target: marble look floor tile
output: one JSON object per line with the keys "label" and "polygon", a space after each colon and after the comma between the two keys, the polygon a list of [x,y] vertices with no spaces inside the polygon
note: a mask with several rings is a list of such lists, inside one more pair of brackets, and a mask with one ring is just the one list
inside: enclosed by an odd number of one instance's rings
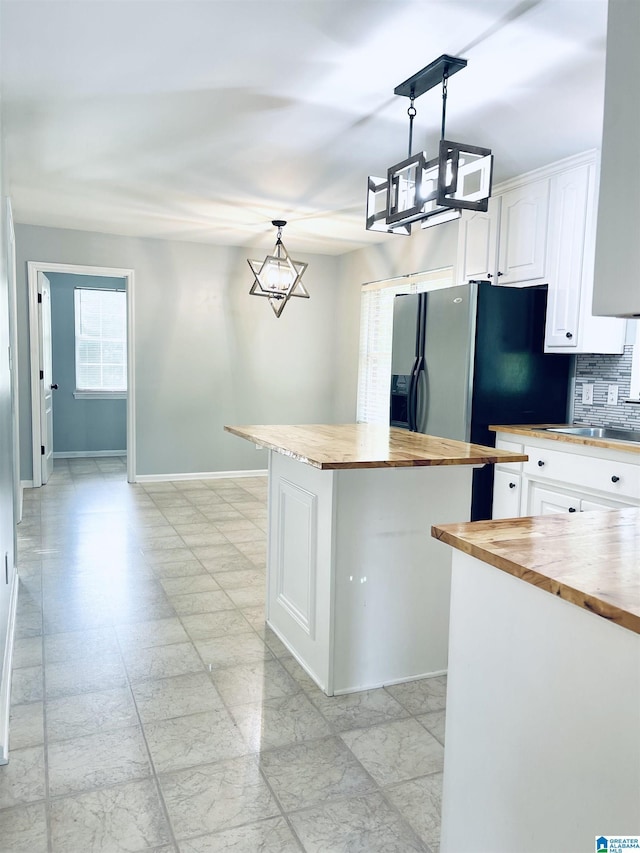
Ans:
{"label": "marble look floor tile", "polygon": [[183,594],[207,592],[219,590],[220,586],[211,575],[207,573],[177,578],[167,578],[162,580],[162,585],[167,595],[172,596]]}
{"label": "marble look floor tile", "polygon": [[135,707],[128,688],[116,688],[111,690],[77,694],[47,701],[47,734],[50,742],[90,735],[102,732],[135,726],[138,721]]}
{"label": "marble look floor tile", "polygon": [[243,519],[244,516],[237,510],[225,502],[219,504],[202,510],[203,514],[206,518],[208,522],[212,522],[217,525],[221,521]]}
{"label": "marble look floor tile", "polygon": [[254,587],[259,588],[264,598],[266,587],[266,572],[261,569],[254,568],[248,569],[215,573],[213,577],[222,589],[227,590],[241,588]]}
{"label": "marble look floor tile", "polygon": [[204,670],[204,666],[193,645],[189,642],[135,650],[124,650],[125,663],[132,683],[146,679],[156,679],[170,677]]}
{"label": "marble look floor tile", "polygon": [[187,506],[182,507],[164,508],[162,510],[164,516],[172,525],[181,524],[202,522],[207,520],[205,516],[199,508],[192,505],[189,501]]}
{"label": "marble look floor tile", "polygon": [[0,816],[1,829],[0,836],[0,850],[10,853],[47,853],[48,849],[47,824],[44,802],[38,804],[16,807],[5,810]]}
{"label": "marble look floor tile", "polygon": [[226,593],[235,605],[241,609],[247,607],[259,606],[264,603],[266,594],[263,586],[247,587],[227,589]]}
{"label": "marble look floor tile", "polygon": [[271,629],[265,624],[255,629],[265,642],[272,653],[279,659],[287,658],[291,656],[291,652]]}
{"label": "marble look floor tile", "polygon": [[244,530],[228,531],[225,534],[227,539],[234,544],[240,543],[255,542],[255,541],[264,542],[265,536],[264,532],[253,524],[252,527]]}
{"label": "marble look floor tile", "polygon": [[377,790],[377,786],[353,755],[338,738],[329,738],[268,751],[262,754],[260,760],[261,769],[285,812],[295,811],[335,799],[342,799],[367,794]]}
{"label": "marble look floor tile", "polygon": [[231,707],[231,712],[250,750],[258,751],[328,736],[331,732],[327,723],[302,692],[298,692],[291,695],[266,700],[256,703]]}
{"label": "marble look floor tile", "polygon": [[42,639],[41,635],[36,637],[29,637],[15,640],[14,644],[12,664],[13,669],[42,665],[43,660]]}
{"label": "marble look floor tile", "polygon": [[144,723],[202,712],[219,710],[224,707],[221,699],[208,674],[203,671],[170,678],[143,681],[133,685],[133,692],[140,717]]}
{"label": "marble look floor tile", "polygon": [[147,564],[154,568],[166,563],[172,563],[194,559],[195,554],[185,546],[159,550],[143,549],[144,558]]}
{"label": "marble look floor tile", "polygon": [[9,743],[11,750],[32,746],[36,746],[44,743],[44,714],[43,703],[41,701],[32,703],[12,706],[10,714]]}
{"label": "marble look floor tile", "polygon": [[409,719],[388,723],[365,729],[359,729],[342,733],[341,738],[378,783],[382,785],[387,785],[441,771],[443,767],[444,750],[441,744],[414,719]]}
{"label": "marble look floor tile", "polygon": [[26,613],[22,613],[16,620],[15,637],[19,639],[38,636],[42,635],[44,627],[43,624],[42,612],[39,610],[31,610]]}
{"label": "marble look floor tile", "polygon": [[264,821],[181,842],[180,847],[181,853],[300,853],[301,848],[283,817],[266,819]]}
{"label": "marble look floor tile", "polygon": [[404,823],[397,813],[388,805],[379,793],[347,800],[291,814],[289,818],[307,853],[391,853],[428,853],[427,848]]}
{"label": "marble look floor tile", "polygon": [[138,782],[132,782],[71,797],[55,800],[51,803],[51,833],[53,853],[150,853],[154,850],[173,850],[173,846],[163,847],[171,838],[155,784],[150,779]]}
{"label": "marble look floor tile", "polygon": [[313,692],[310,696],[312,702],[337,731],[346,731],[351,729],[368,727],[383,723],[408,717],[408,712],[394,699],[382,689],[368,691],[329,697],[319,690]]}
{"label": "marble look floor tile", "polygon": [[144,601],[138,602],[132,602],[125,608],[118,608],[114,609],[114,623],[123,624],[130,624],[152,620],[160,620],[176,616],[176,611],[168,599],[149,602]]}
{"label": "marble look floor tile", "polygon": [[443,709],[442,711],[435,711],[416,717],[416,718],[444,747],[445,741],[446,712]]}
{"label": "marble look floor tile", "polygon": [[145,724],[145,734],[156,772],[161,773],[236,757],[248,752],[242,737],[225,708],[214,711],[196,714]]}
{"label": "marble look floor tile", "polygon": [[278,698],[298,692],[300,688],[278,661],[273,660],[250,664],[240,665],[233,668],[216,670],[212,675],[212,679],[223,699],[228,706],[259,702],[273,698]]}
{"label": "marble look floor tile", "polygon": [[234,634],[195,641],[195,645],[204,663],[211,669],[265,660],[274,658],[266,645],[247,625],[247,632]]}
{"label": "marble look floor tile", "polygon": [[74,660],[93,659],[110,655],[118,655],[119,649],[116,634],[112,627],[47,635],[44,639],[45,660],[47,664],[60,662],[67,663]]}
{"label": "marble look floor tile", "polygon": [[125,624],[116,624],[115,630],[122,649],[142,649],[185,642],[189,640],[177,616],[165,619],[144,621]]}
{"label": "marble look floor tile", "polygon": [[120,656],[110,655],[95,659],[80,660],[69,663],[62,663],[48,664],[46,671],[46,699],[52,699],[85,692],[94,692],[105,689],[120,687],[125,687],[127,683],[126,673]]}
{"label": "marble look floor tile", "polygon": [[48,744],[49,788],[51,796],[60,796],[89,790],[149,776],[151,771],[144,742],[140,728],[138,726]]}
{"label": "marble look floor tile", "polygon": [[160,783],[169,815],[177,839],[186,839],[221,830],[244,825],[271,817],[280,816],[280,809],[260,773],[256,758],[251,755],[210,765],[206,765],[161,776]]}
{"label": "marble look floor tile", "polygon": [[204,568],[202,563],[194,557],[161,564],[155,564],[153,567],[153,572],[159,579],[179,577],[184,577],[202,574]]}
{"label": "marble look floor tile", "polygon": [[177,612],[180,616],[194,615],[194,614],[233,609],[234,605],[225,592],[218,590],[214,591],[197,593],[190,593],[179,595],[172,595],[170,599]]}
{"label": "marble look floor tile", "polygon": [[[9,763],[0,768],[0,809],[35,802],[45,798],[45,757],[43,745],[12,750]],[[2,824],[2,815],[0,811],[0,827]]]}
{"label": "marble look floor tile", "polygon": [[433,850],[437,850],[439,846],[441,826],[442,786],[442,773],[432,775],[388,787],[385,793],[425,843]]}
{"label": "marble look floor tile", "polygon": [[265,607],[264,602],[258,606],[246,607],[242,608],[241,612],[244,617],[255,630],[260,631],[265,627]]}
{"label": "marble look floor tile", "polygon": [[184,534],[182,536],[185,545],[193,549],[197,549],[206,548],[213,545],[226,544],[228,541],[224,535],[212,525],[211,525],[208,531],[204,532]]}
{"label": "marble look floor tile", "polygon": [[446,676],[432,677],[390,686],[385,689],[413,715],[444,709],[446,704]]}
{"label": "marble look floor tile", "polygon": [[241,613],[236,610],[227,610],[181,617],[182,624],[193,641],[209,639],[230,634],[245,633],[250,626]]}
{"label": "marble look floor tile", "polygon": [[43,666],[34,666],[17,669],[12,672],[11,685],[11,704],[23,704],[43,700]]}

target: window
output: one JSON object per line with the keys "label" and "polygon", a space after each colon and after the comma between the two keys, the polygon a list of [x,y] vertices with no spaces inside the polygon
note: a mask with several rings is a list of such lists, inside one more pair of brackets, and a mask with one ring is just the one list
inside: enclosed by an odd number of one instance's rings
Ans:
{"label": "window", "polygon": [[76,288],[74,294],[75,318],[75,342],[76,396],[108,396],[127,395],[126,291]]}
{"label": "window", "polygon": [[394,297],[399,294],[424,292],[453,285],[452,268],[448,267],[419,274],[362,285],[357,405],[357,421],[389,425],[389,415],[391,376],[391,359]]}

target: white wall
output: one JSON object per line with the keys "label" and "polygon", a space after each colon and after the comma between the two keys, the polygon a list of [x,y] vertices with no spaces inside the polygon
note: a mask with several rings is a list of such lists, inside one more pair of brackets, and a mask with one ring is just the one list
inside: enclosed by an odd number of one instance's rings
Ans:
{"label": "white wall", "polygon": [[246,257],[261,257],[273,248],[275,234],[253,249],[135,238],[16,224],[20,380],[21,478],[31,480],[32,472],[26,263],[32,261],[130,268],[135,271],[135,323],[137,474],[169,474],[266,468],[266,453],[223,431],[224,424],[341,422],[354,420],[355,392],[343,389],[342,348],[335,345],[336,318],[341,317],[342,290],[339,277],[340,262],[336,257],[295,253],[295,240],[287,247],[294,257],[310,263],[304,279],[312,298],[291,300],[278,320],[266,300],[248,295],[252,279]]}

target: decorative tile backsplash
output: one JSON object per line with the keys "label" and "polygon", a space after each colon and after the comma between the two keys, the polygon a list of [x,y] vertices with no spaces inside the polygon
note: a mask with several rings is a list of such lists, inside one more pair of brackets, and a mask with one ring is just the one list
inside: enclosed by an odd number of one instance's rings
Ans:
{"label": "decorative tile backsplash", "polygon": [[[630,393],[631,369],[633,345],[625,345],[623,355],[606,355],[584,354],[576,356],[576,370],[573,421],[577,423],[640,430],[640,403],[626,403]],[[582,387],[584,383],[593,384],[593,404],[582,404]],[[618,405],[606,405],[609,384],[618,386]]]}

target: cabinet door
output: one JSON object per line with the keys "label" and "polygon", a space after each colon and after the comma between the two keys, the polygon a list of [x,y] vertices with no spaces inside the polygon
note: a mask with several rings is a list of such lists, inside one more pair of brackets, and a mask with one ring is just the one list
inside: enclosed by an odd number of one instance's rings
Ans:
{"label": "cabinet door", "polygon": [[459,224],[457,256],[457,279],[459,284],[465,284],[472,280],[490,280],[494,278],[496,273],[498,233],[499,229],[501,201],[500,197],[494,197],[489,200],[488,212],[464,212]]}
{"label": "cabinet door", "polygon": [[549,230],[550,248],[548,277],[549,287],[545,341],[546,346],[576,348],[579,340],[578,332],[585,246],[590,165],[584,165],[552,177]]}
{"label": "cabinet door", "polygon": [[572,495],[547,488],[535,482],[529,481],[528,488],[527,514],[535,516],[569,512],[574,513],[580,511],[580,499]]}
{"label": "cabinet door", "polygon": [[545,283],[550,180],[544,178],[504,193],[501,198],[498,275],[500,285],[527,284]]}
{"label": "cabinet door", "polygon": [[494,519],[519,517],[520,513],[521,476],[505,470],[495,469],[494,474],[494,487],[492,517]]}
{"label": "cabinet door", "polygon": [[604,500],[598,499],[598,501],[582,499],[580,503],[580,507],[581,511],[606,510],[618,509],[622,508],[623,504],[613,502],[609,503]]}

